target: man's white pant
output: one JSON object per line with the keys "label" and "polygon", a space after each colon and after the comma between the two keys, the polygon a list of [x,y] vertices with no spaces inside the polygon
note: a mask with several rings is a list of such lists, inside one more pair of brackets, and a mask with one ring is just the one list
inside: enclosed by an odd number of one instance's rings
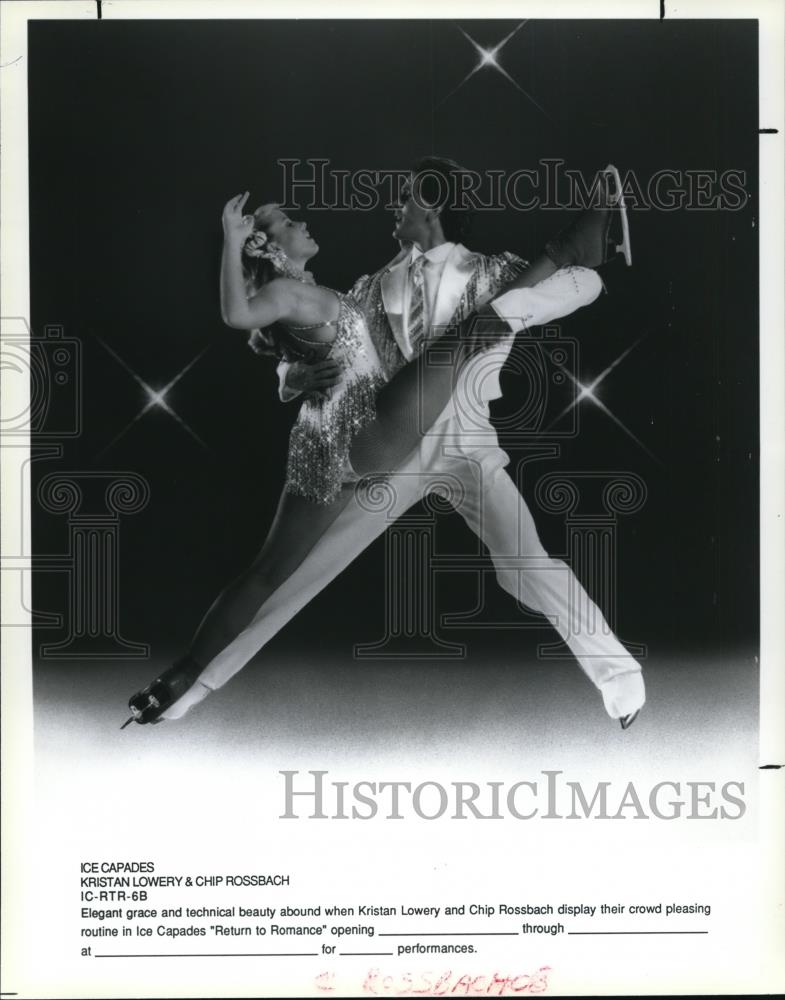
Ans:
{"label": "man's white pant", "polygon": [[489,422],[483,433],[468,436],[455,416],[435,426],[396,474],[358,491],[299,567],[261,607],[249,625],[205,669],[191,690],[162,715],[167,719],[179,718],[194,704],[229,680],[303,607],[358,556],[379,535],[427,493],[436,490],[450,497],[455,509],[488,548],[501,586],[522,604],[548,617],[593,683],[602,690],[606,711],[615,718],[636,710],[643,702],[643,683],[639,665],[611,632],[604,618],[565,562],[550,558],[541,545],[531,513],[505,468],[508,461]]}

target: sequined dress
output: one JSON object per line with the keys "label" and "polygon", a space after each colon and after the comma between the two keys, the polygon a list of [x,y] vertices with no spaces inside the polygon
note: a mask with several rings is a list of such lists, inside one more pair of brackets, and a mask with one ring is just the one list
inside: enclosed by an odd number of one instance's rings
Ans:
{"label": "sequined dress", "polygon": [[287,360],[300,360],[312,363],[329,357],[341,367],[340,381],[322,395],[313,394],[303,400],[290,436],[287,467],[286,490],[321,504],[330,503],[337,497],[344,482],[354,479],[348,457],[352,442],[357,433],[376,417],[375,397],[385,381],[377,352],[370,337],[364,316],[353,296],[335,292],[339,302],[338,316],[332,325],[336,335],[329,342],[314,342],[305,336],[306,328],[284,327],[283,347]]}

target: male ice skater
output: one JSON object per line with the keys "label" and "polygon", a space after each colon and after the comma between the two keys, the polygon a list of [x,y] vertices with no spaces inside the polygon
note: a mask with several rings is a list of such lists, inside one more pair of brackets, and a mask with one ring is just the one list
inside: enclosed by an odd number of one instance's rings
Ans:
{"label": "male ice skater", "polygon": [[[400,516],[431,490],[448,488],[454,508],[488,548],[500,585],[523,605],[547,616],[601,695],[607,713],[627,729],[642,707],[646,696],[640,666],[612,633],[566,563],[549,557],[541,545],[531,513],[506,469],[510,458],[500,447],[488,410],[488,401],[501,395],[499,375],[517,330],[549,322],[595,300],[603,285],[595,272],[579,266],[581,255],[569,239],[551,242],[541,280],[532,287],[518,287],[498,296],[498,292],[521,274],[526,281],[523,261],[511,254],[488,256],[471,252],[460,242],[469,211],[460,203],[461,168],[452,161],[431,157],[418,163],[395,215],[394,237],[413,246],[395,265],[369,277],[362,285],[364,310],[387,378],[420,355],[427,342],[478,309],[506,323],[504,338],[463,368],[448,404],[380,492],[359,487],[351,500],[294,573],[266,600],[247,627],[203,669],[193,686],[161,715],[174,720],[236,673],[284,624]],[[299,385],[283,372],[283,386]]]}

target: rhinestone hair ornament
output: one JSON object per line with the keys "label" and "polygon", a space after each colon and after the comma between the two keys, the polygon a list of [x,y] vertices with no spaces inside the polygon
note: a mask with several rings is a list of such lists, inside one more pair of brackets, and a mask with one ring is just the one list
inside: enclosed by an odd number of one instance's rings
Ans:
{"label": "rhinestone hair ornament", "polygon": [[263,230],[257,229],[252,232],[246,240],[243,247],[243,253],[247,256],[253,258],[262,258],[270,261],[274,269],[280,274],[308,284],[314,284],[315,280],[311,274],[293,265],[284,250],[277,244],[271,240]]}

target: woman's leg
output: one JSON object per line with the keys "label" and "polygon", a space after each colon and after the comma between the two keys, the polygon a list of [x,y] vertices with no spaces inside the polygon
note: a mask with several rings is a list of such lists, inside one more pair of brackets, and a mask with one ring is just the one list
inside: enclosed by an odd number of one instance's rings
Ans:
{"label": "woman's leg", "polygon": [[[390,471],[398,467],[406,456],[411,452],[447,405],[454,389],[461,364],[478,349],[510,331],[508,325],[489,307],[485,307],[428,344],[428,348],[420,356],[400,370],[380,391],[376,400],[376,419],[355,437],[350,453],[352,468],[360,475]],[[496,294],[535,286],[556,272],[558,266],[545,253]]]}
{"label": "woman's leg", "polygon": [[296,569],[339,514],[352,495],[352,487],[345,487],[337,499],[329,505],[321,505],[284,491],[280,499],[274,520],[261,550],[248,569],[225,588],[208,611],[194,635],[188,654],[196,663],[205,666],[245,627],[265,601]]}
{"label": "woman's leg", "polygon": [[284,491],[280,499],[275,518],[262,548],[248,569],[225,588],[208,611],[194,635],[187,654],[129,702],[134,718],[141,723],[156,721],[165,709],[189,690],[203,670],[246,626],[269,597],[297,568],[344,508],[353,494],[353,487],[347,484],[333,504],[321,505]]}

